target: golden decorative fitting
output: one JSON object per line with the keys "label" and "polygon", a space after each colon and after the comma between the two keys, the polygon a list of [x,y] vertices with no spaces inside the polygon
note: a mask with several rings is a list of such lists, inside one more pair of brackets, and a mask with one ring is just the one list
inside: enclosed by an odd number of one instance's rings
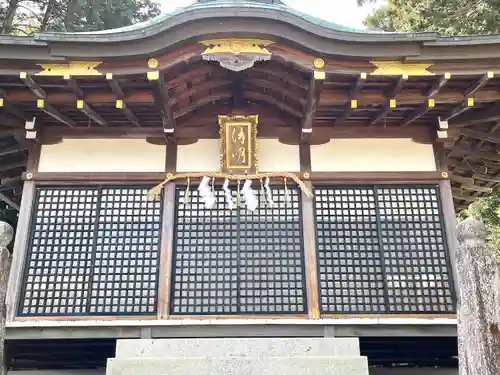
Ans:
{"label": "golden decorative fitting", "polygon": [[174,178],[174,174],[172,173],[167,173],[166,177],[169,179],[170,179]]}
{"label": "golden decorative fitting", "polygon": [[249,68],[259,61],[270,61],[272,53],[266,47],[274,42],[273,41],[254,39],[213,39],[199,42],[208,47],[202,54],[203,59],[209,61],[217,61],[224,68],[234,71],[241,71]]}
{"label": "golden decorative fitting", "polygon": [[3,107],[4,105],[4,99],[2,98],[0,98],[0,107]]}
{"label": "golden decorative fitting", "polygon": [[124,104],[123,101],[124,100],[116,100],[116,108],[121,109],[122,109]]}
{"label": "golden decorative fitting", "polygon": [[63,64],[38,64],[43,70],[40,72],[36,73],[36,75],[45,76],[63,76],[61,77],[70,76],[98,76],[103,74],[96,69],[102,62],[76,61],[71,61]]}
{"label": "golden decorative fitting", "polygon": [[84,101],[82,100],[77,100],[77,109],[83,109],[84,107]]}
{"label": "golden decorative fitting", "polygon": [[451,76],[452,76],[450,72],[446,72],[444,75],[445,79],[449,80],[450,78],[451,80]]}
{"label": "golden decorative fitting", "polygon": [[324,68],[325,64],[325,61],[323,59],[319,58],[315,59],[313,64],[316,69],[320,69]]}
{"label": "golden decorative fitting", "polygon": [[474,105],[474,98],[467,98],[467,106],[469,107],[473,107]]}
{"label": "golden decorative fitting", "polygon": [[434,108],[435,106],[435,99],[431,99],[433,98],[429,99],[428,100],[428,107],[430,108]]}
{"label": "golden decorative fitting", "polygon": [[306,179],[310,179],[310,177],[311,177],[309,172],[304,172],[303,174],[303,178]]}
{"label": "golden decorative fitting", "polygon": [[159,64],[158,60],[154,58],[150,58],[152,59],[149,59],[147,63],[149,68],[154,69],[158,68]]}
{"label": "golden decorative fitting", "polygon": [[147,72],[147,79],[151,81],[152,80],[158,80],[159,78],[159,71],[151,71]]}
{"label": "golden decorative fitting", "polygon": [[31,180],[33,177],[33,173],[29,172],[28,171],[25,175],[25,179],[27,180]]}
{"label": "golden decorative fitting", "polygon": [[442,178],[447,179],[449,176],[448,172],[442,172],[441,174]]}
{"label": "golden decorative fitting", "polygon": [[396,108],[397,104],[396,99],[390,99],[389,102],[389,107],[392,108]]}
{"label": "golden decorative fitting", "polygon": [[490,79],[494,78],[495,74],[494,72],[490,71],[487,72],[487,77]]}
{"label": "golden decorative fitting", "polygon": [[37,99],[37,108],[44,108],[44,99]]}
{"label": "golden decorative fitting", "polygon": [[314,79],[317,80],[324,80],[326,77],[326,73],[323,71],[314,71]]}
{"label": "golden decorative fitting", "polygon": [[358,108],[358,101],[356,99],[352,99],[354,100],[351,100],[351,108],[354,109]]}
{"label": "golden decorative fitting", "polygon": [[20,72],[20,79],[26,79],[27,77],[27,73],[25,72]]}
{"label": "golden decorative fitting", "polygon": [[363,80],[366,80],[367,78],[367,73],[364,72],[360,74],[360,78]]}
{"label": "golden decorative fitting", "polygon": [[435,75],[435,74],[426,70],[434,64],[410,63],[405,63],[398,61],[369,61],[376,67],[374,71],[369,74],[374,75],[402,76],[426,76]]}
{"label": "golden decorative fitting", "polygon": [[112,80],[113,78],[113,73],[106,73],[106,79],[108,80]]}

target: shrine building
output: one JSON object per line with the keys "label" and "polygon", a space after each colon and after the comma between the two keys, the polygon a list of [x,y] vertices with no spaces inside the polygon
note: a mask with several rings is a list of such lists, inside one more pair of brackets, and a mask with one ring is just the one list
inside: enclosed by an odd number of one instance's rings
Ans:
{"label": "shrine building", "polygon": [[0,36],[0,199],[19,212],[6,298],[6,362],[11,375],[73,374],[75,369],[89,375],[274,374],[329,375],[457,375],[457,360],[455,236],[456,213],[492,189],[500,179],[500,40],[499,36],[444,37],[434,33],[386,33],[347,28],[299,12],[277,0],[201,0],[190,6],[137,25],[97,32],[71,33],[44,32],[28,37]]}

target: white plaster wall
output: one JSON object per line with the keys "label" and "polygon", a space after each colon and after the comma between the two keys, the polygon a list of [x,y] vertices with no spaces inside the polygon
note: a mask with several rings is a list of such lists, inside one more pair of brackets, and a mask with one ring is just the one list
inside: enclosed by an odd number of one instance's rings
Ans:
{"label": "white plaster wall", "polygon": [[[220,145],[218,139],[201,139],[194,144],[178,146],[177,163],[177,172],[214,172],[220,170]],[[281,144],[278,139],[259,139],[257,152],[258,162],[258,170],[262,172],[277,171],[300,171],[299,146]]]}
{"label": "white plaster wall", "polygon": [[38,171],[43,172],[161,172],[165,170],[166,147],[162,145],[154,145],[149,143],[144,139],[64,139],[61,143],[50,145],[42,145]]}
{"label": "white plaster wall", "polygon": [[432,145],[415,143],[410,139],[362,139],[332,139],[326,144],[311,146],[311,157],[312,171],[321,172],[370,172],[435,171],[436,167]]}

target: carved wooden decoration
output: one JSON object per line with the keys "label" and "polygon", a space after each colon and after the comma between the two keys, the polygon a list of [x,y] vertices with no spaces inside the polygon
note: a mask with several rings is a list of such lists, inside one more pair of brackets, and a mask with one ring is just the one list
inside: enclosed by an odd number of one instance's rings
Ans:
{"label": "carved wooden decoration", "polygon": [[231,116],[219,115],[220,135],[220,144],[221,166],[222,172],[236,174],[253,174],[257,172],[257,159],[256,155],[257,141],[257,131],[258,115],[246,116],[239,115]]}

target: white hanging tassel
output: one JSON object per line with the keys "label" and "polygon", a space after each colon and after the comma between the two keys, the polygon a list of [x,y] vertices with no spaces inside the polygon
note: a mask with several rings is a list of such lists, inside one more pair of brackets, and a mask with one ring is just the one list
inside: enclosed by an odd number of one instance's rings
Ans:
{"label": "white hanging tassel", "polygon": [[289,206],[291,202],[291,198],[290,193],[287,186],[287,178],[284,178],[284,190],[285,206]]}
{"label": "white hanging tassel", "polygon": [[186,189],[184,193],[183,201],[183,205],[188,206],[191,201],[190,181],[190,180],[189,176],[187,179],[187,184]]}
{"label": "white hanging tassel", "polygon": [[241,193],[245,200],[246,205],[248,210],[253,211],[257,210],[258,204],[258,200],[256,194],[256,192],[251,188],[252,182],[251,180],[246,180],[241,191]]}
{"label": "white hanging tassel", "polygon": [[266,181],[264,187],[265,187],[266,195],[267,199],[266,200],[269,207],[271,208],[275,207],[275,204],[273,198],[272,191],[270,187],[270,178],[268,177],[267,176]]}
{"label": "white hanging tassel", "polygon": [[231,211],[232,210],[236,207],[236,204],[232,196],[231,192],[229,188],[229,181],[230,180],[226,179],[223,185],[223,189],[225,193],[226,203],[227,201],[228,207]]}
{"label": "white hanging tassel", "polygon": [[199,193],[202,201],[204,202],[205,208],[210,209],[214,208],[215,206],[216,201],[214,193],[210,185],[209,186],[210,178],[208,177],[203,177],[198,188]]}

